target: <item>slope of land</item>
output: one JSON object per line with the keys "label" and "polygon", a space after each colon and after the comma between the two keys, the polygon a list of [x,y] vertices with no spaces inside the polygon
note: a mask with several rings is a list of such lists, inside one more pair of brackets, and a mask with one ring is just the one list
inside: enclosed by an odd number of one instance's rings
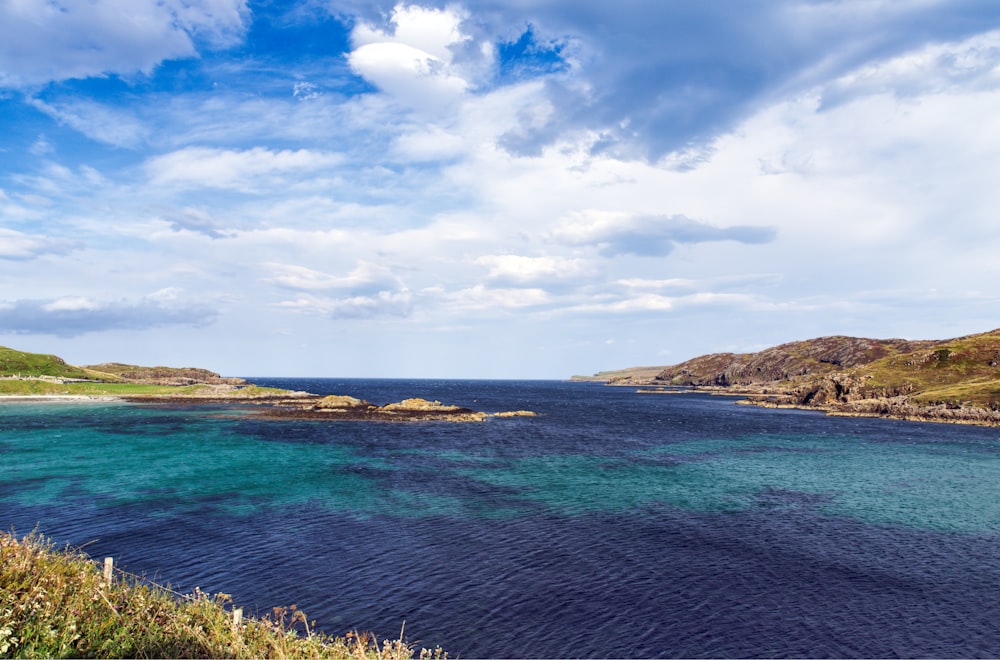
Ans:
{"label": "slope of land", "polygon": [[647,366],[645,367],[633,367],[624,369],[604,371],[599,372],[591,376],[581,375],[575,375],[571,377],[571,381],[584,382],[607,382],[612,380],[631,379],[635,379],[639,381],[645,381],[649,379],[654,378],[663,370],[663,366]]}
{"label": "slope of land", "polygon": [[380,406],[348,396],[328,396],[257,386],[241,378],[227,378],[209,370],[196,368],[147,367],[117,363],[107,363],[83,367],[72,366],[56,356],[21,352],[0,346],[0,400],[31,398],[47,399],[68,398],[117,398],[136,403],[155,404],[251,404],[257,406],[260,416],[275,419],[297,418],[336,421],[428,421],[479,422],[491,417],[534,416],[531,411],[507,411],[488,413],[419,398],[413,398]]}
{"label": "slope of land", "polygon": [[750,354],[721,353],[702,356],[662,369],[652,378],[627,374],[607,379],[608,384],[641,386],[645,388],[683,387],[748,396],[747,402],[768,406],[787,406],[822,409],[832,414],[884,416],[920,420],[1000,425],[1000,329],[947,340],[872,339],[835,336],[788,343]]}
{"label": "slope of land", "polygon": [[214,372],[199,368],[179,368],[159,366],[155,367],[148,367],[118,363],[105,363],[101,364],[82,367],[87,371],[127,382],[161,385],[193,385],[200,384],[223,385],[246,385],[245,379],[239,378],[225,378]]}

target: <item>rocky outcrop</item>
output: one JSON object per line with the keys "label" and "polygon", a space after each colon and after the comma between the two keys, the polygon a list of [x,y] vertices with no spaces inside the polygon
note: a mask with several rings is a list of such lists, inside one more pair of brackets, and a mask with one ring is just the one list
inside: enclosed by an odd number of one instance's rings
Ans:
{"label": "rocky outcrop", "polygon": [[[705,355],[664,369],[646,384],[664,384],[686,386],[747,386],[789,381],[831,373],[865,364],[887,356],[914,350],[920,346],[932,342],[916,342],[898,339],[881,340],[840,336],[830,336],[811,340],[786,343],[755,353],[742,354],[724,353]],[[615,381],[610,384],[625,384]]]}
{"label": "rocky outcrop", "polygon": [[756,353],[744,354],[722,353],[703,356],[664,369],[653,378],[609,380],[609,384],[623,384],[664,389],[686,387],[704,391],[745,395],[747,402],[762,406],[812,408],[839,415],[863,415],[915,420],[1000,425],[1000,330],[944,340],[913,341],[896,339],[882,340],[836,336],[783,344]]}
{"label": "rocky outcrop", "polygon": [[147,367],[117,363],[105,363],[83,367],[91,371],[113,376],[117,379],[127,382],[155,385],[182,386],[202,384],[213,385],[226,385],[239,386],[247,383],[246,379],[222,377],[218,373],[199,368]]}
{"label": "rocky outcrop", "polygon": [[355,397],[343,395],[321,396],[304,392],[285,392],[247,397],[240,397],[237,389],[233,394],[201,395],[195,396],[179,395],[135,396],[123,398],[131,402],[164,405],[201,405],[208,404],[231,405],[250,405],[256,408],[257,417],[272,419],[299,419],[341,421],[374,421],[397,422],[432,421],[465,422],[481,422],[491,417],[519,417],[536,416],[534,412],[524,410],[489,413],[420,398],[411,398],[379,406]]}

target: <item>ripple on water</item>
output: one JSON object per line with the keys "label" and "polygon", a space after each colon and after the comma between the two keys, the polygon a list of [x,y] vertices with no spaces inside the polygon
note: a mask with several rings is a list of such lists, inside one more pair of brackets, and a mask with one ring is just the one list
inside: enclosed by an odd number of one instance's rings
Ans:
{"label": "ripple on water", "polygon": [[844,419],[740,407],[710,397],[636,397],[626,391],[555,383],[374,382],[375,396],[359,380],[346,393],[379,402],[415,394],[484,409],[537,409],[541,417],[470,425],[275,424],[252,419],[118,405],[0,409],[0,490],[6,523],[79,544],[180,587],[230,592],[249,609],[296,603],[330,633],[369,628],[382,636],[397,635],[404,619],[412,637],[462,656],[1000,656],[994,590],[1000,570],[995,544],[1000,522],[1000,456],[995,430]]}

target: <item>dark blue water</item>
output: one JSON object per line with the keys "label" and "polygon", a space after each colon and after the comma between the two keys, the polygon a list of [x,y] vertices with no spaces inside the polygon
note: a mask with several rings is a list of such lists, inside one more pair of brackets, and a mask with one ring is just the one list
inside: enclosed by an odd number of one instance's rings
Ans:
{"label": "dark blue water", "polygon": [[1000,433],[996,429],[847,418],[737,406],[728,397],[641,395],[627,389],[556,382],[255,379],[261,384],[356,396],[380,404],[416,395],[487,411],[531,409],[540,417],[489,420],[481,424],[405,424],[260,420],[245,411],[104,404],[0,405],[0,523],[23,534],[35,526],[61,543],[84,544],[93,556],[114,555],[121,566],[187,590],[225,591],[250,610],[295,603],[331,635],[359,628],[395,638],[404,622],[408,639],[464,657],[865,656],[1000,656]]}

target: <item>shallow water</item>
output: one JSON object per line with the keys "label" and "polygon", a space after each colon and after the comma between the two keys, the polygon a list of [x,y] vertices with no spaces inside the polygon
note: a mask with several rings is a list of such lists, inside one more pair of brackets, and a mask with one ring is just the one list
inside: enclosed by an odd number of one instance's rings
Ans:
{"label": "shallow water", "polygon": [[488,411],[532,408],[537,418],[492,419],[482,424],[404,424],[259,420],[244,411],[117,404],[11,404],[0,407],[0,524],[24,533],[35,527],[62,543],[84,544],[94,556],[113,555],[122,566],[187,590],[225,591],[250,610],[295,603],[330,634],[358,628],[396,637],[405,619],[408,638],[463,656],[999,656],[1000,434],[996,429],[823,416],[815,413],[736,406],[726,397],[638,395],[633,390],[563,382],[254,379],[262,384],[357,396],[379,404],[415,395]]}

